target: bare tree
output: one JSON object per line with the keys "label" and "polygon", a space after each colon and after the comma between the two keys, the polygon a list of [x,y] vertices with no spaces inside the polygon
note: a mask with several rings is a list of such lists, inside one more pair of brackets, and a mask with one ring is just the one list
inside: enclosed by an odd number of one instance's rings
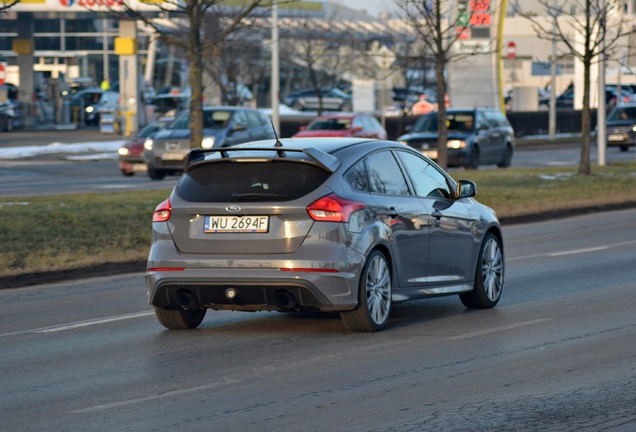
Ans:
{"label": "bare tree", "polygon": [[20,0],[0,0],[0,13],[6,12],[8,9],[17,4]]}
{"label": "bare tree", "polygon": [[122,0],[122,4],[117,8],[123,12],[111,11],[122,18],[133,19],[141,21],[155,30],[160,36],[163,42],[172,46],[184,53],[189,64],[189,83],[191,91],[190,112],[191,147],[196,148],[200,146],[203,136],[203,57],[214,51],[215,47],[228,37],[233,32],[245,25],[245,18],[259,7],[266,7],[271,5],[271,0],[247,0],[238,3],[243,6],[227,7],[224,0],[167,0],[151,3],[169,17],[169,25],[162,21],[153,19],[151,15],[138,11],[130,0]]}
{"label": "bare tree", "polygon": [[265,30],[256,33],[251,27],[247,32],[238,31],[233,34],[231,38],[218,45],[218,49],[209,56],[205,55],[204,68],[220,90],[222,103],[230,105],[238,105],[245,101],[244,97],[248,89],[254,94],[252,86],[268,73],[269,64],[268,58],[264,58],[262,37]]}
{"label": "bare tree", "polygon": [[311,19],[296,19],[295,33],[292,37],[286,35],[284,50],[303,65],[307,70],[308,85],[316,92],[319,104],[318,115],[323,113],[323,98],[325,89],[336,87],[338,82],[351,65],[354,57],[354,52],[351,48],[352,42],[352,35],[348,27],[339,24],[335,15],[323,20]]}
{"label": "bare tree", "polygon": [[[536,14],[518,9],[521,16],[531,21],[536,34],[539,38],[562,43],[567,47],[567,52],[582,62],[584,72],[583,85],[583,106],[581,122],[582,132],[581,156],[578,173],[583,176],[591,174],[590,161],[591,124],[590,117],[590,72],[593,64],[615,54],[619,46],[620,39],[633,32],[627,23],[621,11],[625,4],[624,0],[568,0],[558,5],[554,0],[536,0],[544,14]],[[600,94],[599,103],[605,103],[605,94]]]}
{"label": "bare tree", "polygon": [[[457,4],[461,3],[466,7],[468,2],[460,0],[456,2],[445,0],[396,0],[396,3],[401,10],[404,16],[425,48],[425,52],[435,61],[436,88],[438,103],[438,155],[437,162],[441,167],[446,168],[448,161],[448,154],[446,144],[448,133],[446,122],[447,118],[446,106],[444,102],[447,91],[447,84],[445,76],[445,71],[449,63],[471,55],[484,54],[477,45],[469,52],[455,50],[454,46],[473,25],[472,23],[481,24],[472,18],[478,18],[478,14],[467,8],[465,14],[457,14]],[[490,7],[490,1],[478,1],[474,0],[470,2],[476,4],[477,9]]]}

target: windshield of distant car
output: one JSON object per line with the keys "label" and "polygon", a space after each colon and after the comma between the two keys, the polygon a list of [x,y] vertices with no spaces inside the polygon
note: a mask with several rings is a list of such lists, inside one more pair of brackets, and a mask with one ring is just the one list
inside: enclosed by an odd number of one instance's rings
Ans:
{"label": "windshield of distant car", "polygon": [[347,130],[351,128],[351,119],[347,118],[326,118],[322,119],[317,119],[310,123],[307,129],[311,131],[316,130]]}
{"label": "windshield of distant car", "polygon": [[636,121],[636,107],[617,107],[609,114],[607,119],[608,121],[625,120],[632,120]]}
{"label": "windshield of distant car", "polygon": [[[227,127],[232,115],[232,111],[218,110],[205,110],[203,113],[203,127],[206,129],[223,129]],[[166,129],[189,129],[190,117],[190,111],[183,111]]]}
{"label": "windshield of distant car", "polygon": [[[472,112],[468,112],[464,113],[447,113],[447,129],[451,131],[470,132],[474,131],[474,116]],[[418,120],[413,129],[413,132],[437,132],[437,121],[438,123],[437,113],[426,115]]]}

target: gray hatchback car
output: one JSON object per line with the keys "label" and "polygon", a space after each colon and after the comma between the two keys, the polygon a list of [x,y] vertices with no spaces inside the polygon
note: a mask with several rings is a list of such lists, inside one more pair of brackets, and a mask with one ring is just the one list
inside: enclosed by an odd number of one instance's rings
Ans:
{"label": "gray hatchback car", "polygon": [[455,181],[426,156],[397,142],[351,138],[309,138],[254,142],[225,149],[193,150],[187,159],[186,170],[167,200],[157,206],[153,218],[152,241],[147,263],[147,294],[161,324],[170,329],[196,328],[202,321],[207,309],[247,311],[267,310],[339,312],[346,328],[353,331],[378,331],[387,324],[393,302],[455,294],[470,308],[491,308],[498,303],[504,286],[504,256],[502,231],[494,211],[475,200],[476,185],[469,181]]}
{"label": "gray hatchback car", "polygon": [[[275,134],[268,117],[260,111],[249,108],[230,106],[226,107],[203,107],[203,141],[199,144],[203,149],[227,147],[250,141],[274,138]],[[150,138],[144,142],[144,158],[148,168],[147,172],[149,177],[154,180],[160,180],[169,174],[182,174],[184,165],[184,161],[191,149],[190,130],[190,110],[184,110],[178,114],[170,124]]]}

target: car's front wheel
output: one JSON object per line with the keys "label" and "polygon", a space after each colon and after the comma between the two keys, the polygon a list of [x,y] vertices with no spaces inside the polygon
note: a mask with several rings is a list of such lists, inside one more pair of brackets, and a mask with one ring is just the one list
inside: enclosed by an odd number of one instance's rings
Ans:
{"label": "car's front wheel", "polygon": [[198,327],[204,318],[206,313],[207,309],[167,309],[155,308],[155,313],[159,322],[165,327],[169,329],[192,329]]}
{"label": "car's front wheel", "polygon": [[488,233],[485,237],[482,243],[477,264],[474,289],[470,292],[464,294],[460,294],[460,298],[463,304],[469,308],[492,308],[498,303],[503,289],[504,279],[504,271],[503,252],[499,238],[492,233]]}
{"label": "car's front wheel", "polygon": [[510,144],[506,144],[506,147],[502,156],[502,160],[497,164],[498,167],[503,168],[507,168],[511,166],[511,163],[513,152],[512,148]]}
{"label": "car's front wheel", "polygon": [[361,276],[359,286],[359,299],[358,307],[352,311],[341,312],[341,318],[346,328],[351,331],[360,332],[373,332],[381,330],[386,324],[390,315],[392,290],[390,265],[385,255],[378,250],[374,250],[370,255],[364,266]]}
{"label": "car's front wheel", "polygon": [[621,145],[620,147],[620,151],[625,152],[627,152],[629,150],[629,146],[625,145]]}
{"label": "car's front wheel", "polygon": [[465,162],[464,167],[466,169],[478,169],[479,165],[480,154],[479,149],[475,144],[471,148],[467,158]]}

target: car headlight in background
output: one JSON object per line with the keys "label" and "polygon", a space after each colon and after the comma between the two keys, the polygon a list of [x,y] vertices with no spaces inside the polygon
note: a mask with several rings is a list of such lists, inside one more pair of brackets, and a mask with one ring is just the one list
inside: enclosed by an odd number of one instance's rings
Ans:
{"label": "car headlight in background", "polygon": [[144,148],[147,150],[152,150],[153,148],[154,143],[153,139],[146,139],[144,143]]}
{"label": "car headlight in background", "polygon": [[202,140],[201,147],[204,149],[209,149],[213,148],[215,140],[214,137],[207,137]]}
{"label": "car headlight in background", "polygon": [[118,154],[121,156],[125,156],[129,154],[129,150],[127,148],[123,147],[122,147],[118,149]]}
{"label": "car headlight in background", "polygon": [[94,107],[93,106],[89,106],[85,108],[85,112],[90,113],[92,113],[94,111]]}
{"label": "car headlight in background", "polygon": [[447,143],[447,148],[455,149],[464,148],[466,147],[466,142],[462,140],[449,140]]}

